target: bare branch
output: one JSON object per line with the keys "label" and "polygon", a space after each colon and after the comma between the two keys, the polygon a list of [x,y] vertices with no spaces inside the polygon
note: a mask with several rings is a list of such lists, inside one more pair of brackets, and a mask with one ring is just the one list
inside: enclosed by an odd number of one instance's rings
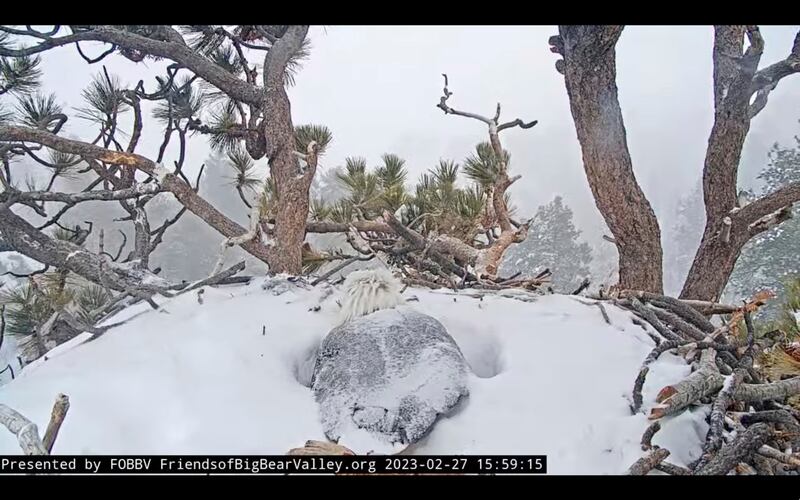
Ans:
{"label": "bare branch", "polygon": [[0,404],[0,424],[3,424],[10,432],[16,436],[23,451],[27,455],[48,455],[48,451],[43,444],[39,436],[37,426],[32,422],[19,413],[4,404]]}
{"label": "bare branch", "polygon": [[786,59],[782,60],[756,72],[752,80],[751,95],[770,86],[774,88],[781,79],[794,73],[800,72],[800,30],[795,37],[793,45],[790,53]]}
{"label": "bare branch", "polygon": [[371,255],[362,257],[356,256],[352,256],[348,258],[341,263],[312,281],[311,285],[314,286],[325,280],[334,274],[340,271],[351,264],[358,261],[368,261],[374,258],[376,254],[372,253]]}
{"label": "bare branch", "polygon": [[[23,140],[39,143],[63,152],[70,152],[91,159],[115,165],[121,165],[134,168],[153,176],[160,178],[160,184],[163,189],[173,193],[179,202],[222,234],[229,238],[242,235],[247,231],[223,214],[201,197],[187,184],[151,160],[135,153],[113,152],[103,148],[82,142],[63,138],[44,131],[25,127],[14,127],[0,126],[0,141],[9,140]],[[264,262],[268,262],[268,248],[259,241],[250,240],[240,245],[247,251]]]}
{"label": "bare branch", "polygon": [[445,81],[444,94],[440,99],[440,101],[437,107],[443,110],[445,114],[451,114],[476,119],[488,125],[497,124],[493,120],[481,115],[456,110],[447,105],[447,100],[454,94],[448,90],[447,83],[448,80],[446,74],[443,74]]}
{"label": "bare branch", "polygon": [[766,215],[750,224],[748,227],[749,234],[754,235],[770,229],[793,217],[792,216],[791,206],[786,206],[772,213]]}
{"label": "bare branch", "polygon": [[51,453],[57,436],[70,405],[69,398],[63,394],[59,394],[53,407],[50,421],[43,438],[43,445],[49,454]]}
{"label": "bare branch", "polygon": [[504,130],[508,128],[519,127],[523,129],[527,129],[531,128],[537,124],[538,124],[538,120],[534,120],[526,123],[522,120],[518,118],[510,122],[505,123],[497,126],[497,131],[499,132]]}
{"label": "bare branch", "polygon": [[88,30],[45,40],[35,46],[19,49],[0,48],[0,56],[18,57],[40,53],[53,48],[83,41],[100,41],[148,54],[173,60],[194,72],[199,76],[237,100],[259,107],[263,99],[263,90],[238,78],[186,45],[175,40],[171,41],[159,40],[128,31],[124,31],[110,26],[93,26]]}
{"label": "bare branch", "polygon": [[105,51],[95,58],[90,58],[83,53],[80,46],[80,42],[75,42],[76,47],[79,54],[88,64],[93,64],[102,61],[106,57],[111,54],[117,49],[116,45],[112,44],[110,48]]}
{"label": "bare branch", "polygon": [[159,185],[151,183],[152,184],[138,184],[131,188],[112,191],[92,191],[76,193],[66,193],[46,191],[14,192],[4,192],[0,193],[0,202],[42,201],[47,202],[55,202],[64,203],[70,206],[87,201],[107,201],[137,198],[146,195],[159,193],[163,190]]}

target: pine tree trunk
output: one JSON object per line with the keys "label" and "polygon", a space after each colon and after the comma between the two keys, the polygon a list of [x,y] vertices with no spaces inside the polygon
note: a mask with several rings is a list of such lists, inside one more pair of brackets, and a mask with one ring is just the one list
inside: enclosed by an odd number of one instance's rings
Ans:
{"label": "pine tree trunk", "polygon": [[264,127],[270,171],[276,186],[276,207],[273,245],[269,253],[270,272],[299,275],[302,270],[302,248],[305,236],[309,204],[309,190],[315,171],[315,166],[309,165],[303,170],[295,153],[294,127],[291,116],[291,107],[284,81],[287,61],[301,46],[309,26],[291,26],[267,54],[264,65],[264,85],[266,90],[264,110]]}
{"label": "pine tree trunk", "polygon": [[597,206],[614,236],[619,254],[619,283],[621,287],[661,293],[663,288],[662,275],[662,253],[659,225],[653,210],[638,184],[633,171],[616,86],[615,45],[622,31],[622,26],[583,26],[559,26],[564,62],[563,71],[578,138],[581,145],[585,171]]}
{"label": "pine tree trunk", "polygon": [[[749,112],[752,80],[759,60],[749,61],[743,55],[745,26],[716,26],[713,56],[714,70],[715,119],[709,139],[704,165],[703,182],[706,222],[704,234],[680,295],[681,298],[714,301],[719,299],[729,279],[742,248],[751,236],[746,225],[736,223],[735,218],[728,218],[737,203],[737,175],[743,145],[750,126]],[[731,222],[726,229],[726,218]]]}
{"label": "pine tree trunk", "polygon": [[309,189],[313,175],[301,175],[299,161],[294,152],[294,131],[291,118],[290,105],[284,88],[281,86],[268,93],[280,95],[268,95],[265,120],[268,141],[274,148],[269,160],[270,171],[276,185],[275,206],[274,245],[269,253],[270,272],[279,273],[300,274],[302,269],[302,245],[305,238],[306,223],[309,206]]}

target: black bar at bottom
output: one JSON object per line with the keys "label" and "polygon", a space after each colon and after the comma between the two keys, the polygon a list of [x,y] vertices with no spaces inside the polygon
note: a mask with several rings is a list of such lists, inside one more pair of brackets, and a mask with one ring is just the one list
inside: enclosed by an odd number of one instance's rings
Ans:
{"label": "black bar at bottom", "polygon": [[543,455],[521,456],[478,456],[474,455],[450,456],[242,456],[0,456],[0,474],[215,474],[545,474],[547,470],[547,457]]}

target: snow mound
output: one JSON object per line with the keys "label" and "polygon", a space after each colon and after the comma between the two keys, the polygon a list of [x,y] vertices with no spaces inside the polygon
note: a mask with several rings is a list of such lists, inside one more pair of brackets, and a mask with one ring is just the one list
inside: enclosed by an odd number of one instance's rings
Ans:
{"label": "snow mound", "polygon": [[399,451],[423,437],[430,430],[439,416],[448,412],[468,394],[466,363],[457,345],[441,324],[433,318],[405,307],[376,312],[350,320],[333,330],[325,338],[318,354],[312,387],[320,405],[321,419],[327,438],[344,444],[357,453],[374,453],[387,454]]}
{"label": "snow mound", "polygon": [[[310,439],[325,440],[325,432],[310,383],[315,353],[323,338],[338,323],[340,291],[327,286],[310,288],[273,280],[263,289],[266,280],[245,286],[206,288],[200,305],[195,291],[161,302],[157,312],[144,303],[127,309],[109,321],[131,320],[93,341],[88,334],[73,340],[23,370],[18,378],[0,388],[0,401],[23,413],[44,430],[57,393],[68,394],[72,404],[53,451],[57,454],[282,454]],[[471,370],[467,377],[468,395],[453,414],[437,420],[430,433],[407,451],[418,454],[547,454],[550,474],[618,474],[643,455],[639,442],[649,423],[644,413],[630,415],[630,393],[640,365],[654,344],[627,312],[606,304],[610,325],[604,321],[600,310],[583,299],[558,295],[541,296],[533,302],[490,296],[481,300],[452,292],[408,289],[403,295],[412,309],[438,319],[459,346]],[[704,409],[664,419],[653,443],[671,450],[670,462],[683,466],[699,456],[706,429]],[[691,370],[681,359],[667,353],[652,365],[643,392],[645,413],[654,403],[655,395],[664,386],[684,378]],[[0,427],[0,455],[22,453],[14,436]]]}

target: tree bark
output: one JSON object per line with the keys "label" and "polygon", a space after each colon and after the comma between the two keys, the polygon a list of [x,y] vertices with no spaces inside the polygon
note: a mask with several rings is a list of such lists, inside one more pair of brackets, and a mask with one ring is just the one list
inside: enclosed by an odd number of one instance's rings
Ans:
{"label": "tree bark", "polygon": [[[258,258],[268,263],[272,272],[298,274],[302,271],[302,250],[309,204],[309,190],[316,168],[316,161],[308,161],[306,168],[302,169],[295,154],[294,128],[291,117],[291,108],[285,86],[286,68],[291,57],[300,49],[310,26],[289,26],[283,34],[273,42],[266,54],[263,67],[263,87],[256,86],[254,82],[242,80],[187,45],[182,36],[170,26],[151,27],[154,31],[147,35],[132,32],[117,26],[86,26],[70,35],[49,38],[31,47],[15,49],[0,46],[0,55],[14,57],[36,54],[53,48],[83,41],[101,41],[129,50],[169,59],[188,69],[232,98],[251,106],[251,126],[258,129],[256,141],[247,141],[248,151],[255,159],[267,155],[271,174],[276,184],[277,212],[275,217],[274,246],[270,247],[254,240],[243,243],[242,247]],[[185,186],[174,184],[171,190],[187,208],[229,238],[240,236],[245,230],[217,211]]]}
{"label": "tree bark", "polygon": [[752,426],[746,431],[740,434],[728,445],[724,447],[704,466],[695,472],[695,475],[725,475],[739,463],[746,460],[751,454],[762,446],[767,440],[770,434],[770,430],[767,424],[759,423]]}
{"label": "tree bark", "polygon": [[302,170],[295,152],[294,127],[291,116],[291,108],[284,81],[286,65],[290,57],[300,48],[308,30],[309,26],[290,26],[286,33],[277,41],[267,53],[264,64],[264,134],[267,142],[266,153],[269,159],[270,173],[275,181],[276,191],[276,207],[274,235],[276,239],[269,261],[270,272],[300,274],[302,270],[302,248],[305,236],[309,205],[309,191],[316,168],[316,162],[308,162],[306,168]]}
{"label": "tree bark", "polygon": [[613,234],[619,254],[619,282],[622,287],[661,293],[663,288],[662,275],[662,254],[659,225],[653,210],[636,180],[627,144],[626,133],[617,94],[615,45],[624,26],[559,25],[560,40],[551,41],[556,46],[553,50],[564,55],[564,63],[558,66],[564,74],[571,110],[582,152],[585,171],[597,206]]}
{"label": "tree bark", "polygon": [[[763,52],[764,42],[756,26],[733,25],[729,26],[716,26],[713,52],[715,116],[704,163],[703,182],[706,222],[704,233],[681,293],[680,298],[716,301],[721,296],[743,247],[752,237],[786,219],[787,210],[758,224],[758,219],[787,207],[800,199],[800,183],[791,184],[740,209],[737,206],[737,175],[742,151],[752,118],[766,105],[766,96],[781,78],[800,71],[800,32],[796,37],[791,53],[787,59],[757,72],[758,65]],[[751,105],[751,98],[757,91],[759,99]],[[744,50],[745,33],[750,43]]]}
{"label": "tree bark", "polygon": [[680,296],[684,298],[714,301],[718,300],[737,260],[743,246],[749,238],[741,227],[729,227],[730,238],[721,237],[724,219],[736,205],[738,167],[744,142],[750,125],[748,112],[750,83],[756,68],[751,66],[748,77],[738,63],[743,59],[744,25],[716,26],[713,51],[715,119],[709,139],[703,171],[703,184],[706,219],[704,234]]}
{"label": "tree bark", "polygon": [[657,448],[640,459],[631,466],[628,471],[628,475],[646,475],[654,468],[670,455],[670,453],[667,449],[661,448]]}

